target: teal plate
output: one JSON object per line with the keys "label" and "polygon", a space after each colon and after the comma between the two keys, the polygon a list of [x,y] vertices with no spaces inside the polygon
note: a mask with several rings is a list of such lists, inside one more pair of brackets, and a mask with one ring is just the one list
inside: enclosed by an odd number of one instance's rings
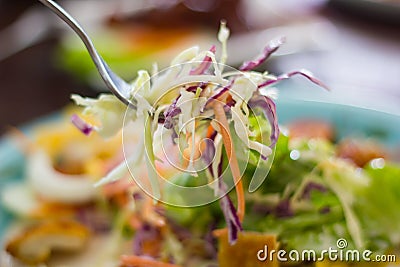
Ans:
{"label": "teal plate", "polygon": [[[383,143],[389,146],[396,146],[400,147],[400,116],[382,112],[346,105],[309,101],[295,100],[282,97],[277,103],[278,116],[281,124],[303,118],[312,118],[321,119],[332,123],[336,128],[338,137],[349,136],[362,136],[378,138]],[[7,139],[3,139],[0,143],[0,189],[6,184],[22,179],[24,172],[24,157],[14,144]],[[9,213],[0,205],[0,240],[3,235],[5,230],[12,220],[12,215]],[[29,125],[24,129],[28,130],[44,122],[40,120]],[[52,115],[49,119],[56,119],[58,115]]]}
{"label": "teal plate", "polygon": [[[10,183],[17,182],[23,179],[25,170],[25,158],[22,152],[18,147],[16,143],[8,137],[4,137],[0,139],[0,195],[1,193],[1,189],[6,185]],[[41,124],[45,124],[58,118],[60,118],[60,114],[56,113],[35,120],[19,128],[21,131],[28,135],[33,128]],[[0,244],[1,246],[4,233],[10,223],[13,219],[13,215],[3,208],[3,203],[0,203]]]}
{"label": "teal plate", "polygon": [[[3,138],[0,142],[0,191],[7,183],[14,182],[21,179],[24,175],[24,166],[25,162],[23,154],[19,151],[15,145],[7,138]],[[0,239],[1,239],[8,224],[11,222],[12,218],[11,214],[4,209],[2,205],[0,205]]]}

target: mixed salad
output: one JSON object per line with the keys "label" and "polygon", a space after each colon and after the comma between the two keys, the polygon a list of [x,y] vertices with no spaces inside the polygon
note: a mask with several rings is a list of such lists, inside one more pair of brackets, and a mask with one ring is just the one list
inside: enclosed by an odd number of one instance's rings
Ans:
{"label": "mixed salad", "polygon": [[[291,250],[314,250],[320,255],[324,249],[337,246],[338,239],[347,240],[346,249],[370,250],[378,254],[393,253],[400,245],[400,164],[393,162],[385,148],[371,140],[354,139],[336,140],[333,125],[318,121],[302,121],[279,127],[274,100],[277,92],[273,85],[294,75],[301,75],[322,87],[327,88],[309,72],[302,70],[276,76],[269,73],[254,71],[285,41],[281,37],[268,44],[261,55],[252,61],[246,62],[237,70],[225,65],[227,55],[226,44],[230,30],[222,23],[218,36],[222,48],[217,61],[215,46],[204,52],[195,47],[185,50],[174,59],[168,69],[159,72],[155,64],[152,75],[142,69],[132,83],[131,106],[126,106],[111,94],[101,94],[96,100],[73,95],[72,99],[84,109],[71,117],[72,125],[47,128],[40,131],[35,142],[28,141],[19,133],[14,133],[27,152],[26,182],[8,186],[2,193],[2,203],[20,218],[4,240],[4,256],[6,262],[30,266],[164,266],[279,266],[276,260],[259,261],[256,254],[264,248]],[[314,264],[328,266],[335,264],[327,259]]]}

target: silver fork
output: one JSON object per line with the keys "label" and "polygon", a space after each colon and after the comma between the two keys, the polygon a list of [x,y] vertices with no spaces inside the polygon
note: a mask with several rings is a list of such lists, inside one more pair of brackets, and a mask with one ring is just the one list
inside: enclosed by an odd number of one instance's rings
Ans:
{"label": "silver fork", "polygon": [[38,0],[43,4],[49,8],[60,18],[70,26],[80,38],[83,42],[87,49],[101,77],[111,92],[120,100],[125,104],[135,109],[136,107],[136,102],[131,98],[130,94],[131,86],[120,77],[112,71],[97,51],[91,39],[75,19],[71,15],[55,2],[51,0]]}

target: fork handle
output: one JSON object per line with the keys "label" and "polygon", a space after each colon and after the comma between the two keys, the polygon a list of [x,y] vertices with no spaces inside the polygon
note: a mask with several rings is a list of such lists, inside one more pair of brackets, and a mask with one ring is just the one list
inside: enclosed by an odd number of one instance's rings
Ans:
{"label": "fork handle", "polygon": [[77,21],[66,11],[59,5],[55,2],[51,0],[38,0],[50,9],[60,18],[70,26],[83,42],[87,49],[99,73],[106,85],[116,97],[120,99],[124,103],[134,108],[136,105],[132,103],[129,99],[130,85],[126,83],[123,79],[116,75],[109,67],[97,51],[89,37]]}

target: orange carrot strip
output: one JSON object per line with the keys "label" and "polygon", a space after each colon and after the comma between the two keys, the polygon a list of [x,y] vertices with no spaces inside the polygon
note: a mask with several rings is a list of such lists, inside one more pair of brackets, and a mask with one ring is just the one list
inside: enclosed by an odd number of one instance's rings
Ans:
{"label": "orange carrot strip", "polygon": [[237,214],[241,223],[244,217],[245,211],[245,205],[243,185],[241,179],[240,171],[236,155],[231,138],[230,129],[229,131],[229,126],[222,103],[216,100],[213,105],[215,117],[220,126],[220,132],[222,136],[225,148],[230,164],[230,166],[234,180],[235,184],[238,201],[238,209]]}
{"label": "orange carrot strip", "polygon": [[179,265],[172,264],[170,263],[166,263],[151,259],[133,255],[123,255],[122,254],[121,259],[123,266],[142,267],[182,267]]}
{"label": "orange carrot strip", "polygon": [[212,135],[214,131],[214,129],[210,124],[207,130],[207,138],[210,138]]}
{"label": "orange carrot strip", "polygon": [[144,219],[151,224],[157,226],[157,227],[161,227],[165,226],[166,223],[164,218],[157,214],[154,209],[155,209],[155,205],[152,198],[146,196],[144,202],[142,212]]}
{"label": "orange carrot strip", "polygon": [[103,194],[107,197],[111,197],[120,193],[123,193],[127,191],[129,187],[130,187],[134,186],[130,180],[128,179],[122,179],[120,180],[112,183],[106,184],[103,188]]}
{"label": "orange carrot strip", "polygon": [[132,214],[129,219],[128,222],[130,226],[134,229],[140,229],[143,225],[142,221],[139,219],[137,215],[133,214]]}
{"label": "orange carrot strip", "polygon": [[213,236],[218,238],[227,233],[228,229],[227,228],[223,228],[221,229],[216,229],[212,231],[212,234]]}

